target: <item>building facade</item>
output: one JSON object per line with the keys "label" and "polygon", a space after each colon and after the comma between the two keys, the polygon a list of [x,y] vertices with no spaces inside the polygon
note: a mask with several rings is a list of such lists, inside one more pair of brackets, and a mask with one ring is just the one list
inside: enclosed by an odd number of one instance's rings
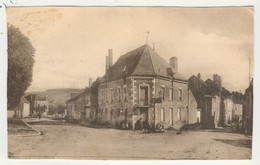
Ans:
{"label": "building facade", "polygon": [[70,99],[65,103],[67,103],[66,108],[66,114],[68,118],[78,120],[85,117],[86,118],[88,119],[90,114],[90,89],[88,88],[86,88],[83,92]]}
{"label": "building facade", "polygon": [[19,104],[17,108],[16,117],[29,117],[30,113],[30,103],[23,95],[23,98],[22,96]]}
{"label": "building facade", "polygon": [[245,91],[245,97],[244,95],[245,101],[244,99],[245,103],[243,109],[243,117],[245,132],[249,134],[252,134],[253,130],[253,81],[252,79],[249,86]]}
{"label": "building facade", "polygon": [[114,126],[121,126],[123,123],[134,129],[136,121],[140,119],[148,122],[150,126],[155,126],[161,124],[166,127],[181,127],[186,124],[197,123],[197,103],[188,87],[188,82],[178,71],[178,60],[176,57],[172,57],[168,63],[162,58],[148,45],[143,46],[138,48],[121,56],[113,66],[112,50],[109,50],[106,65],[106,74],[100,79],[100,83],[98,89],[98,121],[102,123],[108,123]]}
{"label": "building facade", "polygon": [[224,113],[224,123],[227,124],[231,124],[234,114],[235,110],[234,112],[234,108],[237,106],[234,106],[233,100],[229,98],[225,99],[224,100],[224,109],[225,107],[224,111],[225,115]]}
{"label": "building facade", "polygon": [[[202,126],[208,128],[212,128],[220,126],[225,126],[230,124],[233,122],[241,122],[246,119],[244,119],[244,114],[249,110],[243,110],[243,106],[246,102],[242,93],[236,92],[229,92],[226,88],[222,87],[222,80],[220,76],[216,74],[213,75],[213,80],[208,79],[204,82],[201,78],[200,72],[197,77],[193,75],[189,79],[189,85],[194,96],[198,103],[198,109],[201,109],[201,120]],[[248,96],[248,100],[250,100],[249,97],[250,93]],[[244,109],[246,109],[245,107],[244,105]],[[248,105],[249,108],[249,102]]]}
{"label": "building facade", "polygon": [[213,74],[213,80],[209,79],[208,78],[205,82],[201,79],[201,75],[199,72],[198,76],[194,76],[194,75],[189,78],[189,85],[194,96],[198,103],[198,109],[201,109],[201,122],[203,127],[208,128],[215,128],[217,127],[226,125],[231,123],[234,115],[233,103],[233,99],[231,94],[226,88],[222,87],[222,80],[220,76],[216,74]]}
{"label": "building facade", "polygon": [[91,78],[89,81],[89,87],[86,87],[84,91],[82,93],[78,94],[77,95],[73,94],[71,99],[67,100],[66,105],[66,110],[65,114],[68,118],[69,119],[78,120],[82,119],[86,121],[97,121],[97,117],[98,99],[97,95],[98,93],[98,78],[93,84]]}

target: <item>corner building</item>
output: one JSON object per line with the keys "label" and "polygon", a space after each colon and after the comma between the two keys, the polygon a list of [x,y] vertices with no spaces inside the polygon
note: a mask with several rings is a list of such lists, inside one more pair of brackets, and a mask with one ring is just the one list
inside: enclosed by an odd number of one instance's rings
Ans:
{"label": "corner building", "polygon": [[163,124],[166,128],[170,127],[179,128],[187,124],[192,124],[197,122],[197,103],[188,87],[188,81],[178,71],[178,61],[177,57],[172,57],[168,63],[162,58],[148,45],[144,45],[121,56],[113,66],[113,57],[112,50],[109,50],[106,59],[106,73],[100,80],[98,91],[98,121],[101,123],[107,123],[113,126],[119,126],[126,122],[130,128],[134,129],[135,122],[139,119],[148,120],[149,124],[151,125]]}

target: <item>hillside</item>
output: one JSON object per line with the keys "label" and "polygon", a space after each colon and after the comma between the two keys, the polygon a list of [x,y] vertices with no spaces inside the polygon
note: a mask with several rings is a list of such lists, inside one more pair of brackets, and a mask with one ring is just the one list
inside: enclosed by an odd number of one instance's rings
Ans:
{"label": "hillside", "polygon": [[31,94],[36,94],[36,95],[37,100],[46,100],[48,101],[50,106],[66,105],[66,101],[71,98],[71,95],[74,95],[82,92],[85,89],[80,89],[66,88],[63,88],[59,89],[49,89],[45,91],[31,92],[27,92],[26,95]]}

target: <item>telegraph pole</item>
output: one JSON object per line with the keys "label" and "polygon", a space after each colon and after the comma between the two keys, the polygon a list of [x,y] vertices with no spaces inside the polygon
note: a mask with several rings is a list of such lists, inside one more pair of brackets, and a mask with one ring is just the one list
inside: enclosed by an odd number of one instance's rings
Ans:
{"label": "telegraph pole", "polygon": [[251,60],[249,55],[249,86],[250,84],[250,76],[251,72],[250,74],[251,64],[250,60]]}

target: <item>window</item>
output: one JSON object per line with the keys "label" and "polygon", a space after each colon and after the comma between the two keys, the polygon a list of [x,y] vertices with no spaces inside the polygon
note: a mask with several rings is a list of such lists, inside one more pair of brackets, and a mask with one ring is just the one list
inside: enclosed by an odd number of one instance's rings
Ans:
{"label": "window", "polygon": [[148,86],[146,85],[140,85],[139,90],[140,88],[139,95],[139,101],[140,105],[148,105]]}
{"label": "window", "polygon": [[161,96],[163,100],[165,100],[166,88],[164,87],[162,87],[161,92]]}
{"label": "window", "polygon": [[111,88],[110,91],[110,102],[113,102],[113,88]]}
{"label": "window", "polygon": [[117,96],[117,88],[114,88],[114,90],[113,97],[116,98]]}
{"label": "window", "polygon": [[170,102],[171,101],[173,101],[173,88],[170,88],[169,93]]}
{"label": "window", "polygon": [[181,107],[179,107],[178,110],[178,120],[181,120]]}
{"label": "window", "polygon": [[104,92],[102,88],[101,93],[101,102],[104,102]]}
{"label": "window", "polygon": [[105,89],[105,100],[104,98],[105,102],[108,101],[107,96],[108,96],[107,93],[107,89]]}
{"label": "window", "polygon": [[120,103],[121,99],[121,87],[118,87],[118,100]]}
{"label": "window", "polygon": [[182,101],[183,97],[183,93],[182,89],[179,89],[178,94],[178,100],[181,101]]}
{"label": "window", "polygon": [[161,110],[161,121],[165,121],[165,109],[163,107]]}
{"label": "window", "polygon": [[126,85],[124,85],[123,90],[123,101],[126,101],[127,95],[127,90]]}

